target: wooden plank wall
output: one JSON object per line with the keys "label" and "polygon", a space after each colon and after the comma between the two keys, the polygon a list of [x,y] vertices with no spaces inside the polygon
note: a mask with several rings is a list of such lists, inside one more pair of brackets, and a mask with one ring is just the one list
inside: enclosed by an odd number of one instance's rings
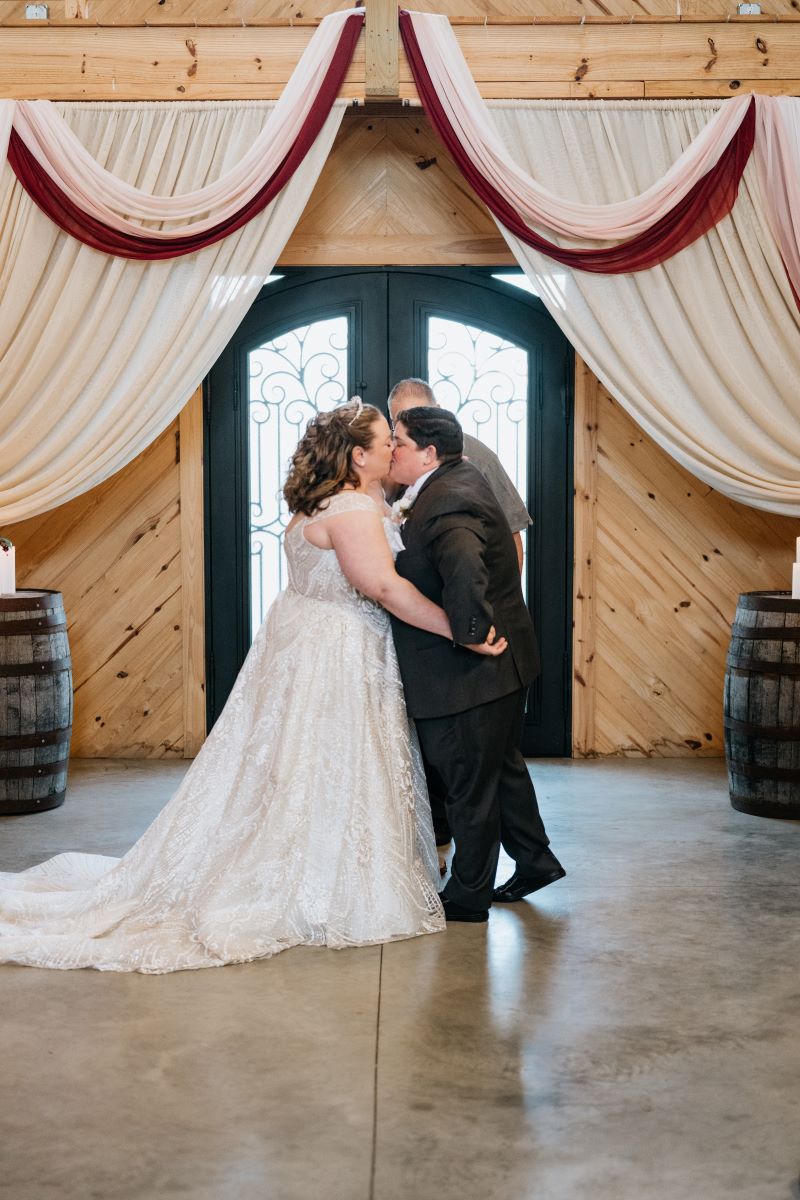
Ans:
{"label": "wooden plank wall", "polygon": [[[571,97],[662,97],[731,95],[748,89],[787,95],[800,92],[800,21],[739,18],[729,21],[622,23],[456,25],[456,36],[484,96],[504,98]],[[41,97],[56,99],[248,99],[277,97],[314,30],[308,26],[256,27],[183,26],[34,28],[4,25],[0,27],[0,96]],[[340,93],[347,98],[363,100],[365,93],[365,42],[362,35]],[[400,55],[399,96],[417,99],[406,58]]]}
{"label": "wooden plank wall", "polygon": [[280,264],[299,266],[404,264],[479,265],[515,262],[496,226],[434,134],[421,112],[407,117],[371,117],[355,114],[346,117],[311,197],[281,256]]}
{"label": "wooden plank wall", "polygon": [[[693,480],[647,438],[579,362],[576,395],[575,751],[579,754],[720,754],[720,686],[728,626],[738,591],[786,585],[796,523],[733,504]],[[175,461],[175,427],[124,471],[86,496],[10,531],[19,546],[24,579],[63,589],[69,611],[77,682],[75,754],[165,756],[194,753],[203,738],[201,497],[199,423],[196,409],[181,419],[181,464]],[[576,6],[558,2],[552,28],[508,26],[540,11],[533,3],[509,0],[473,27],[475,4],[453,0],[461,39],[485,95],[730,95],[753,79],[760,90],[789,93],[800,90],[800,28],[773,4],[774,21],[666,22],[658,0],[647,0],[648,24],[640,22],[641,3],[632,24],[609,26],[626,6],[586,2],[587,26],[573,24]],[[512,261],[490,218],[470,192],[418,111],[402,118],[349,116],[281,263],[288,264],[500,264]],[[15,28],[7,5],[0,30],[0,93],[103,98],[188,96],[276,95],[309,32],[299,23],[327,8],[294,8],[295,29],[239,29],[224,54],[214,38],[234,31],[201,28],[190,36],[203,51],[199,69],[187,80],[187,30],[169,27],[191,13],[224,26],[239,8],[221,0],[167,0],[156,15],[146,0],[126,0],[112,7],[133,24],[163,16],[165,29],[100,29],[104,0],[90,0],[89,29]],[[141,37],[165,37],[166,64],[142,55]],[[286,5],[259,3],[261,21],[286,20]],[[363,49],[347,84],[351,94],[363,94]],[[256,44],[270,61],[259,76],[254,61]],[[401,90],[413,93],[401,55]],[[682,3],[683,16],[710,11]]]}
{"label": "wooden plank wall", "polygon": [[[583,448],[595,446],[594,466],[581,475],[588,496],[575,507],[585,513],[587,498],[595,509],[582,528],[594,525],[593,543],[581,536],[581,518],[576,515],[576,555],[592,559],[588,583],[585,563],[576,570],[575,722],[575,753],[677,756],[714,756],[722,754],[722,689],[730,627],[740,591],[789,588],[798,521],[737,504],[691,476],[645,434],[596,380],[584,392],[576,418],[584,427]],[[589,627],[582,645],[576,636]]]}
{"label": "wooden plank wall", "polygon": [[[354,6],[347,0],[201,0],[49,0],[49,20],[34,24],[55,27],[218,26],[248,27],[315,24],[326,14]],[[483,25],[536,22],[595,22],[634,21],[684,23],[700,20],[722,21],[739,18],[737,0],[414,0],[414,10],[447,14],[452,23]],[[794,0],[761,0],[761,15],[771,20],[798,19],[798,7]],[[1,0],[0,25],[30,27],[33,23],[25,18],[25,0]]]}
{"label": "wooden plank wall", "polygon": [[182,609],[181,586],[180,471],[177,460],[178,428],[177,422],[127,468],[94,489],[52,511],[16,524],[6,531],[17,546],[18,584],[53,588],[63,592],[73,664],[75,710],[72,754],[79,757],[154,757],[183,755]]}
{"label": "wooden plank wall", "polygon": [[203,605],[202,408],[198,393],[177,420],[141,455],[111,479],[54,510],[3,529],[17,547],[18,585],[52,588],[63,592],[73,664],[75,710],[72,754],[77,757],[194,757],[205,736],[203,644]]}

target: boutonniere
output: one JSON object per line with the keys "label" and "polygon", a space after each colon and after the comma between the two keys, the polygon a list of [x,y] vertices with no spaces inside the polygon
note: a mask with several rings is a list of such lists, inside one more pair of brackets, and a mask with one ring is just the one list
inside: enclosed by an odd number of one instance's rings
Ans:
{"label": "boutonniere", "polygon": [[413,506],[413,498],[408,501],[405,497],[402,497],[391,505],[392,517],[396,524],[402,525],[408,517]]}

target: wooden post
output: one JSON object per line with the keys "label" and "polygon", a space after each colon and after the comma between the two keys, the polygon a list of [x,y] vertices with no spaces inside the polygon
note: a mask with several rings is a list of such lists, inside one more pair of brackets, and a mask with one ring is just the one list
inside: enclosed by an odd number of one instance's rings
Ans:
{"label": "wooden post", "polygon": [[596,683],[595,660],[595,573],[597,498],[598,381],[587,365],[576,354],[575,369],[574,526],[574,549],[572,734],[573,756],[582,757],[595,754],[595,691]]}
{"label": "wooden post", "polygon": [[366,12],[365,35],[365,95],[368,100],[382,99],[395,100],[399,99],[399,78],[398,51],[399,33],[397,0],[365,0]]}
{"label": "wooden post", "polygon": [[199,751],[206,737],[204,581],[203,422],[202,388],[198,388],[180,414],[180,500],[183,690],[184,730],[184,758],[194,758]]}

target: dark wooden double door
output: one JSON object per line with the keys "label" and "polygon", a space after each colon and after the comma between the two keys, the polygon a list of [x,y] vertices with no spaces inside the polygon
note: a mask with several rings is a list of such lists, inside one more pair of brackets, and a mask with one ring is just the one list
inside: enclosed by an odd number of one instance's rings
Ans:
{"label": "dark wooden double door", "polygon": [[390,386],[402,377],[421,376],[433,384],[439,402],[456,412],[465,430],[494,448],[521,493],[533,520],[526,543],[525,591],[542,647],[543,670],[529,696],[522,750],[533,757],[570,754],[571,542],[572,481],[571,466],[572,355],[567,342],[538,299],[486,269],[332,269],[311,271],[287,270],[265,287],[206,381],[206,608],[209,727],[221,711],[268,602],[283,583],[282,535],[288,516],[279,494],[287,462],[309,417],[357,393],[384,412]]}

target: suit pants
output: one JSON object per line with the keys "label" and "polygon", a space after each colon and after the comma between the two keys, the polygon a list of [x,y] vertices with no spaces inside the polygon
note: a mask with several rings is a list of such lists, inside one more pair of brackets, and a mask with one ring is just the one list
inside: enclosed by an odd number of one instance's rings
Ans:
{"label": "suit pants", "polygon": [[501,844],[523,873],[534,874],[549,857],[548,840],[538,808],[535,792],[519,744],[527,689],[523,688],[498,699],[454,715],[414,720],[424,757],[443,785],[446,815],[456,843],[450,878],[442,894],[467,908],[484,909],[490,906]]}
{"label": "suit pants", "polygon": [[430,805],[436,846],[444,846],[452,840],[452,831],[449,824],[446,807],[446,791],[443,783],[438,773],[425,757],[423,752],[423,762]]}

